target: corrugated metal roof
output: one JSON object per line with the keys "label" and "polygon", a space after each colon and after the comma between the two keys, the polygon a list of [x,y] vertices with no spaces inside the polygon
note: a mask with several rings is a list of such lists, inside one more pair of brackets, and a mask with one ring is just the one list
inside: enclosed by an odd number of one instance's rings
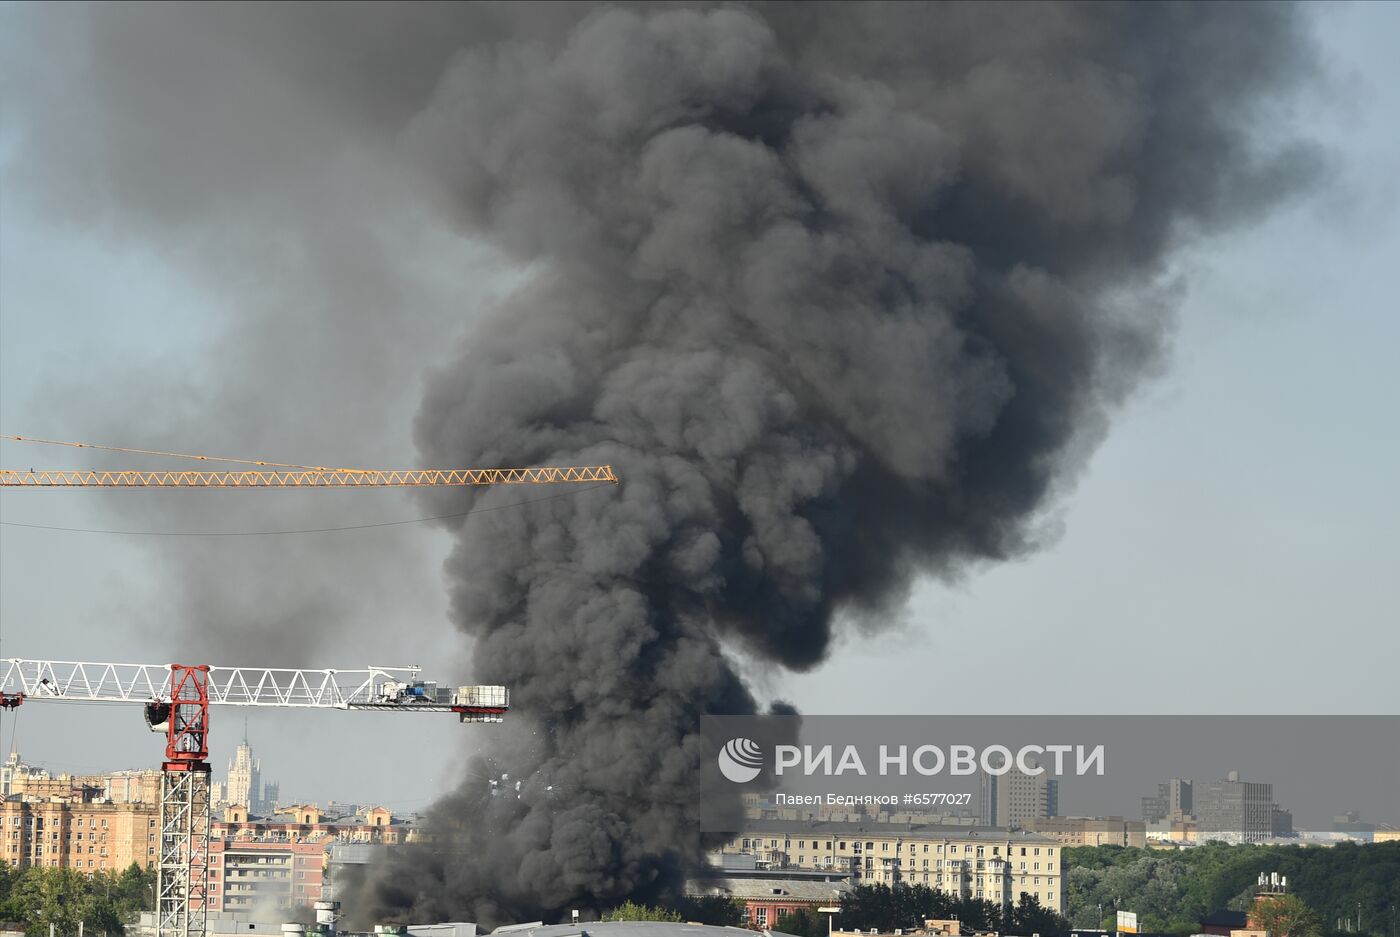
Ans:
{"label": "corrugated metal roof", "polygon": [[[763,937],[763,933],[741,928],[665,922],[583,922],[579,924],[539,925],[513,928],[508,932],[525,937]],[[792,937],[776,931],[769,931],[775,937]]]}
{"label": "corrugated metal roof", "polygon": [[477,937],[478,929],[476,923],[466,922],[450,922],[430,925],[410,925],[406,928],[410,937]]}

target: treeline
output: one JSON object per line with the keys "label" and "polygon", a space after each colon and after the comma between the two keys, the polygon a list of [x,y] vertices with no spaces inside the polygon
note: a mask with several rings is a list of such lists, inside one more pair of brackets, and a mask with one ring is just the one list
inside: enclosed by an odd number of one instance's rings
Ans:
{"label": "treeline", "polygon": [[1115,898],[1122,909],[1137,912],[1141,931],[1188,934],[1198,932],[1200,918],[1222,910],[1247,910],[1260,872],[1287,875],[1289,892],[1314,912],[1324,933],[1365,933],[1378,937],[1400,935],[1400,842],[1362,845],[1346,843],[1328,847],[1211,844],[1174,852],[1106,846],[1064,849],[1068,919],[1075,928],[1111,927]]}
{"label": "treeline", "polygon": [[[965,926],[981,930],[993,930],[1003,934],[1029,935],[1038,933],[1044,937],[1069,934],[1069,924],[1065,917],[1040,905],[1035,896],[1023,893],[1015,904],[1006,907],[984,899],[960,898],[922,884],[858,885],[840,900],[841,911],[836,917],[836,926],[846,930],[875,928],[885,934],[897,929],[909,930],[921,927],[927,919],[958,919]],[[803,937],[819,937],[819,934],[804,934]],[[820,934],[825,934],[825,916]]]}
{"label": "treeline", "polygon": [[627,901],[604,914],[601,920],[608,921],[695,922],[717,926],[746,926],[745,905],[740,900],[719,896],[681,898],[671,906],[653,906]]}
{"label": "treeline", "polygon": [[150,910],[154,903],[155,873],[133,864],[124,871],[85,873],[72,869],[35,867],[22,870],[0,864],[0,920],[22,926],[28,935],[47,937],[51,923],[58,935],[74,935],[81,921],[86,935],[123,935],[143,910]]}
{"label": "treeline", "polygon": [[[1033,896],[1026,896],[1016,907],[1004,910],[994,903],[975,899],[958,900],[924,885],[865,885],[856,887],[842,899],[834,923],[837,928],[867,930],[874,927],[887,934],[897,928],[909,930],[922,926],[927,918],[957,918],[969,926],[1003,933],[1034,934],[1050,937],[1069,933],[1065,918],[1040,906]],[[671,906],[652,906],[627,902],[602,915],[605,921],[648,921],[695,922],[720,926],[748,927],[744,903],[740,900],[722,897],[685,898]],[[828,916],[805,908],[767,923],[772,930],[804,937],[828,937]]]}
{"label": "treeline", "polygon": [[[1032,896],[1025,896],[1009,909],[981,899],[960,899],[922,884],[858,885],[841,900],[835,926],[847,930],[910,931],[928,919],[957,918],[969,927],[1008,934],[1062,937],[1072,928],[1112,930],[1115,907],[1137,913],[1141,932],[1198,934],[1202,918],[1224,910],[1248,911],[1260,873],[1278,873],[1288,878],[1289,899],[1274,907],[1273,933],[1290,937],[1318,937],[1365,934],[1375,937],[1400,937],[1400,846],[1399,842],[1362,845],[1346,843],[1328,847],[1211,844],[1177,852],[1105,846],[1064,849],[1064,868],[1067,915],[1040,906]],[[744,904],[731,899],[707,897],[664,908],[625,904],[610,915],[613,920],[676,920],[735,926],[744,925]],[[828,916],[801,910],[768,923],[775,930],[806,937],[826,937]]]}

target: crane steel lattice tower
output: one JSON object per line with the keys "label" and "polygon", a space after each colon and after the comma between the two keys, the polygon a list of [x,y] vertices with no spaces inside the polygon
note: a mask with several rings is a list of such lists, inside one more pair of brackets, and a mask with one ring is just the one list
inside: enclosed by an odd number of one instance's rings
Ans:
{"label": "crane steel lattice tower", "polygon": [[155,665],[11,659],[0,662],[0,708],[9,709],[33,701],[142,703],[147,725],[167,738],[161,774],[156,903],[157,937],[206,937],[210,816],[210,766],[208,760],[209,709],[211,705],[455,713],[463,724],[501,722],[509,707],[509,692],[502,686],[463,686],[449,689],[419,678],[419,667],[371,667],[359,670],[210,667],[206,665]]}
{"label": "crane steel lattice tower", "polygon": [[[418,679],[419,668],[374,667],[345,671],[211,667],[204,665],[146,665],[9,659],[1,662],[0,709],[11,709],[29,700],[143,703],[149,727],[166,735],[165,759],[162,765],[157,900],[158,937],[204,937],[207,923],[207,881],[210,820],[209,709],[211,704],[457,713],[461,722],[500,722],[509,705],[508,691],[502,686],[465,686],[450,690]],[[177,471],[133,469],[27,470],[0,469],[0,487],[55,488],[333,489],[611,483],[619,482],[610,465],[502,468],[371,470],[281,463],[4,435],[2,440],[257,466],[253,469]]]}

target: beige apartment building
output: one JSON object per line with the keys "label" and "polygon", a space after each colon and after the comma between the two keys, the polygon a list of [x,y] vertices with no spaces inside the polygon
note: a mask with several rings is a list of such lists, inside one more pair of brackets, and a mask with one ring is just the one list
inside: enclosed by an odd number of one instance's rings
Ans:
{"label": "beige apartment building", "polygon": [[11,799],[0,803],[0,856],[10,867],[25,868],[34,866],[70,868],[87,872],[124,869],[134,863],[146,869],[156,862],[159,805],[151,803],[86,803],[79,801],[45,801]]}
{"label": "beige apartment building", "polygon": [[1026,830],[1054,838],[1062,846],[1099,846],[1108,845],[1141,848],[1146,846],[1146,822],[1127,820],[1121,817],[1050,817],[1028,820],[1025,826]]}
{"label": "beige apartment building", "polygon": [[245,806],[233,805],[224,809],[223,819],[214,819],[211,824],[211,837],[215,839],[244,840],[267,840],[289,843],[338,841],[395,845],[413,840],[415,830],[407,821],[396,817],[385,807],[370,807],[348,815],[329,815],[315,805],[299,805],[279,810],[271,817],[252,817]]}
{"label": "beige apartment building", "polygon": [[48,770],[26,764],[17,751],[12,751],[0,769],[0,796],[31,800],[50,800],[54,799],[79,801],[106,800],[115,803],[157,803],[159,799],[160,771],[153,769],[123,770],[101,774],[81,775],[63,773],[51,774]]}
{"label": "beige apartment building", "polygon": [[1045,835],[994,828],[914,824],[768,820],[752,820],[721,849],[726,853],[751,855],[771,869],[790,868],[849,872],[853,884],[923,884],[959,897],[984,899],[1004,904],[1017,902],[1022,892],[1036,896],[1042,906],[1062,912],[1065,900],[1061,868],[1061,846],[1056,840]]}

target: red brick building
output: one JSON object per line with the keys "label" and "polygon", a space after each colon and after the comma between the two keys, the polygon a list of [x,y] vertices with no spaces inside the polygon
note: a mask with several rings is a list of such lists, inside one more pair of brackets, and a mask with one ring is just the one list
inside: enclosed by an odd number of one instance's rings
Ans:
{"label": "red brick building", "polygon": [[778,928],[781,917],[802,909],[815,909],[839,904],[841,896],[851,889],[849,882],[843,875],[812,875],[800,877],[777,877],[758,874],[742,874],[702,879],[687,883],[687,894],[693,897],[717,896],[728,897],[742,902],[745,908],[747,926],[757,930]]}

